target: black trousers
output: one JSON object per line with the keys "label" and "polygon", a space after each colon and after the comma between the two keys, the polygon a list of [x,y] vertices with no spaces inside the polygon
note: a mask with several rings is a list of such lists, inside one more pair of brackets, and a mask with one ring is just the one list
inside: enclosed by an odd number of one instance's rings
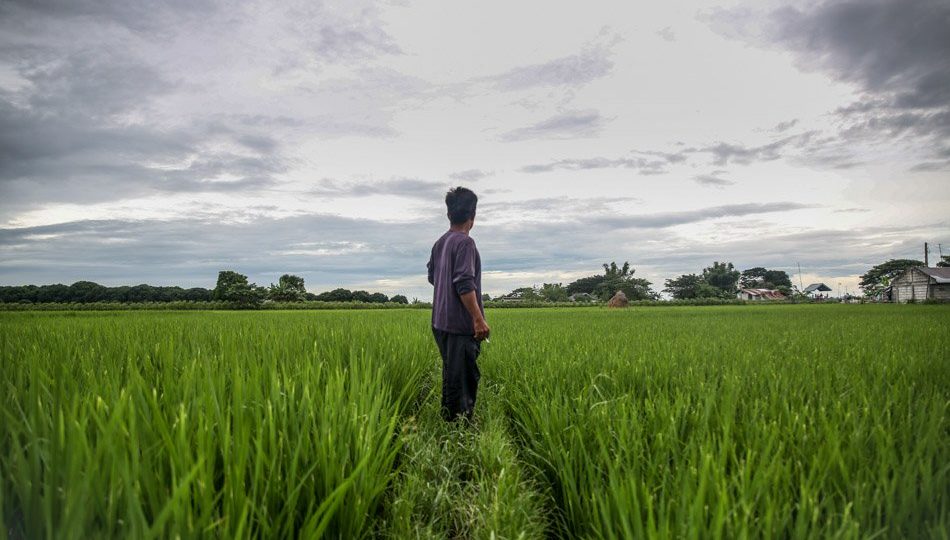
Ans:
{"label": "black trousers", "polygon": [[465,335],[449,333],[433,328],[433,334],[443,360],[441,413],[444,419],[450,422],[463,415],[470,419],[474,409],[480,373],[477,364],[477,359],[480,353],[480,342],[471,335]]}

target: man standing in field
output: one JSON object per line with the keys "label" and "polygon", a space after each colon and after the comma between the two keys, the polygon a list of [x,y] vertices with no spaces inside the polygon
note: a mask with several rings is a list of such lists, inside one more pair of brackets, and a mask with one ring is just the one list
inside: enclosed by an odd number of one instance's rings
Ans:
{"label": "man standing in field", "polygon": [[449,422],[461,416],[471,419],[480,375],[476,361],[480,352],[480,342],[488,338],[490,329],[485,320],[481,292],[481,261],[474,240],[468,235],[474,224],[478,197],[470,190],[463,187],[456,187],[448,192],[445,199],[450,227],[434,244],[428,264],[428,280],[434,287],[432,318],[432,330],[443,361],[442,402],[442,415]]}

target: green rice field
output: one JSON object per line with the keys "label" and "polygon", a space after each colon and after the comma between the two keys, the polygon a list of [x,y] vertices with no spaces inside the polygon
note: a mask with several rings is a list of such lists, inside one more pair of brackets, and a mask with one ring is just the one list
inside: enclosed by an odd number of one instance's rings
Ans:
{"label": "green rice field", "polygon": [[950,538],[950,307],[935,305],[787,305],[771,306],[533,309],[489,310],[492,340],[482,346],[480,387],[474,423],[446,424],[439,418],[440,363],[425,310],[252,312],[0,312],[0,531],[11,538],[727,538]]}

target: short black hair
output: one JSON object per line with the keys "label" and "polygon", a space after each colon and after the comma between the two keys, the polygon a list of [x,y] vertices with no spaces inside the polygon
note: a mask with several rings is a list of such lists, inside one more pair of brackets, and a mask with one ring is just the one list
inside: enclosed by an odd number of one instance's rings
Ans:
{"label": "short black hair", "polygon": [[466,188],[460,186],[450,189],[447,193],[445,199],[449,219],[452,224],[461,224],[475,217],[478,198],[474,192]]}

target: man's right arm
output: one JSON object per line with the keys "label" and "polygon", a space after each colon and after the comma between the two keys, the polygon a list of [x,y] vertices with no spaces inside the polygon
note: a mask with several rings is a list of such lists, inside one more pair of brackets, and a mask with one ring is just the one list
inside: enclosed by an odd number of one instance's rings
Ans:
{"label": "man's right arm", "polygon": [[433,257],[434,259],[433,253],[430,253],[430,258],[427,264],[428,276],[428,282],[434,286],[434,268]]}

